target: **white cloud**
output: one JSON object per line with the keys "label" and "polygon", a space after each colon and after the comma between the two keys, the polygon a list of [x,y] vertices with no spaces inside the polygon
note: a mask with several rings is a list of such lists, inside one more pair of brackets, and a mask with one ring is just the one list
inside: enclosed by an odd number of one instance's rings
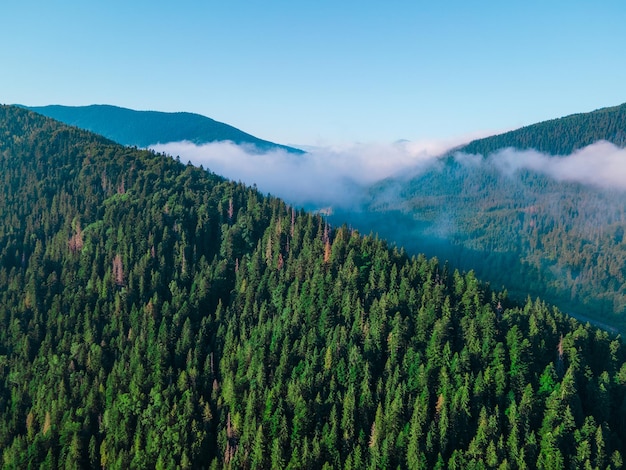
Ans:
{"label": "white cloud", "polygon": [[[290,203],[310,207],[328,206],[353,208],[366,200],[368,187],[382,180],[393,177],[377,195],[378,203],[387,199],[398,202],[405,181],[426,171],[434,171],[441,163],[437,157],[468,139],[460,140],[411,142],[401,141],[391,144],[361,144],[309,147],[303,156],[279,150],[259,154],[256,149],[227,142],[214,143],[199,146],[188,142],[180,142],[155,145],[152,149],[174,156],[179,156],[183,162],[191,161],[225,177],[251,185],[256,184],[260,191],[278,196]],[[488,157],[456,153],[455,157],[460,164],[477,169],[482,165],[489,165],[513,177],[518,170],[525,169],[539,172],[561,181],[571,181],[607,188],[626,189],[626,150],[605,142],[599,142],[563,157],[554,157],[532,150],[504,149]]]}
{"label": "white cloud", "polygon": [[256,184],[259,190],[280,196],[290,203],[344,206],[352,205],[363,196],[365,187],[388,177],[422,170],[434,162],[437,156],[449,148],[449,144],[435,141],[413,142],[402,141],[392,144],[359,144],[325,147],[309,147],[305,155],[298,155],[279,150],[261,153],[251,148],[227,142],[213,143],[199,146],[188,142],[178,142],[151,146],[156,151],[180,157],[183,162],[189,161],[231,179],[244,182],[249,185]]}
{"label": "white cloud", "polygon": [[[600,141],[577,151],[567,156],[551,156],[532,150],[526,150],[522,151],[508,148],[491,155],[486,162],[492,164],[506,174],[512,175],[520,169],[528,169],[545,174],[559,181],[577,182],[604,188],[626,189],[626,150],[605,141]],[[457,153],[457,158],[465,159],[473,157]]]}

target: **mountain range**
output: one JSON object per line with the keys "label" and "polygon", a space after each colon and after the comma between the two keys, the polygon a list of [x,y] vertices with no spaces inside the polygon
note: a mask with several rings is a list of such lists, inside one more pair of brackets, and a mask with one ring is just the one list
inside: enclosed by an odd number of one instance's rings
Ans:
{"label": "mountain range", "polygon": [[245,145],[260,152],[279,149],[296,154],[303,154],[301,150],[260,139],[229,125],[198,114],[184,112],[170,113],[154,111],[140,111],[109,105],[72,106],[50,105],[46,106],[25,107],[28,109],[70,125],[95,132],[123,145],[136,146],[142,148],[161,143],[188,141],[198,145],[222,141],[229,141],[239,145]]}
{"label": "mountain range", "polygon": [[517,302],[503,290],[489,288],[471,272],[390,246],[376,236],[365,236],[346,225],[330,226],[326,218],[291,207],[281,200],[153,151],[128,147],[18,107],[0,106],[0,449],[3,467],[12,468],[386,468],[622,468],[626,436],[626,351],[620,339],[566,315],[540,299]]}
{"label": "mountain range", "polygon": [[[475,271],[479,277],[507,290],[517,300],[540,296],[558,305],[569,313],[615,331],[626,330],[626,251],[621,235],[626,217],[626,198],[624,190],[559,179],[523,164],[537,157],[532,152],[566,161],[568,155],[601,141],[622,148],[626,141],[626,104],[533,124],[516,130],[470,142],[444,154],[426,171],[407,172],[401,177],[384,180],[366,189],[364,204],[348,209],[335,208],[330,220],[336,224],[348,223],[366,233],[371,231],[413,253],[425,253],[451,262],[458,268]],[[283,148],[296,155],[301,151],[257,139],[227,125],[191,113],[167,113],[136,111],[105,105],[81,107],[50,106],[33,109],[72,125],[91,130],[127,145],[147,146],[154,143],[187,140],[198,144],[218,140],[228,140],[254,146],[259,151]],[[480,155],[481,165],[470,164],[459,155]],[[516,171],[503,171],[503,162],[515,161]]]}

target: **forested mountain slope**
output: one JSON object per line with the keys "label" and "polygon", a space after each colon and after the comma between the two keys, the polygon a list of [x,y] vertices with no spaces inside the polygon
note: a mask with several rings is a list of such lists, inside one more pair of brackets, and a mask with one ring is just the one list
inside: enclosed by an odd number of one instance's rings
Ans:
{"label": "forested mountain slope", "polygon": [[531,125],[498,135],[476,140],[455,150],[473,154],[479,154],[486,156],[498,150],[510,147],[522,150],[531,149],[552,155],[568,155],[574,151],[602,140],[610,142],[620,147],[626,146],[626,103],[618,106],[599,109],[592,112],[576,114]]}
{"label": "forested mountain slope", "polygon": [[[348,220],[355,226],[367,231],[372,230],[412,252],[419,251],[451,261],[457,268],[474,269],[479,277],[498,287],[506,287],[517,299],[538,296],[557,304],[566,311],[592,318],[626,332],[626,241],[623,235],[626,228],[626,190],[617,186],[603,186],[601,179],[595,178],[596,184],[581,183],[581,155],[574,158],[562,155],[602,139],[610,141],[619,147],[596,146],[586,150],[586,158],[597,159],[597,169],[607,164],[606,148],[615,154],[626,141],[626,104],[541,123],[498,136],[472,142],[410,177],[403,176],[371,186],[367,203],[356,212],[337,214],[337,220]],[[558,163],[564,169],[561,174],[541,172],[541,166],[555,168]],[[612,166],[618,174],[623,166],[613,155]],[[547,153],[511,150],[510,146],[521,149],[533,148]],[[580,180],[569,180],[564,176],[577,172]],[[589,176],[596,170],[593,166],[586,165]]]}
{"label": "forested mountain slope", "polygon": [[[521,170],[512,177],[487,164],[475,166],[448,162],[440,168],[424,173],[408,182],[390,182],[373,189],[374,196],[364,211],[350,214],[337,214],[337,219],[346,219],[363,230],[372,230],[413,252],[418,250],[450,261],[459,268],[475,270],[478,276],[498,287],[505,286],[519,300],[527,295],[541,296],[571,312],[591,317],[625,331],[626,325],[626,241],[623,235],[626,225],[626,195],[624,191],[597,188],[573,182],[557,181],[545,175],[528,170]],[[393,200],[384,195],[390,192],[394,193]]]}
{"label": "forested mountain slope", "polygon": [[72,106],[50,105],[51,106],[31,107],[26,108],[70,125],[95,132],[122,144],[144,148],[160,143],[187,141],[197,144],[202,144],[220,141],[226,141],[253,146],[262,151],[281,149],[293,153],[304,153],[300,150],[260,139],[231,126],[198,114],[183,112],[171,113],[152,111],[139,111],[108,105]]}
{"label": "forested mountain slope", "polygon": [[342,227],[333,229],[320,217],[295,210],[277,199],[153,152],[134,150],[14,107],[0,107],[0,410],[0,459],[6,468],[330,468],[621,468],[626,440],[626,354],[620,340],[567,317],[538,300],[516,305],[502,292],[490,292],[471,272],[464,274],[421,256],[411,257],[379,240]]}

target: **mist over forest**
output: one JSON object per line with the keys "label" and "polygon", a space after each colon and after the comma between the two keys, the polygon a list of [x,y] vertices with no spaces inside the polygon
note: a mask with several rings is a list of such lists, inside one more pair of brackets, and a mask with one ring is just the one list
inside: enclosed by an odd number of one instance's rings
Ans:
{"label": "mist over forest", "polygon": [[626,104],[551,120],[494,135],[476,135],[440,140],[413,142],[402,140],[390,144],[364,143],[296,148],[268,142],[227,125],[196,114],[136,111],[112,106],[47,106],[34,109],[51,117],[101,133],[128,146],[141,145],[188,162],[279,197],[299,207],[322,213],[335,227],[346,223],[366,233],[374,233],[411,253],[426,253],[463,270],[472,270],[498,288],[503,287],[519,300],[540,295],[572,314],[623,329],[626,301],[622,265],[626,263],[622,241],[625,178]]}
{"label": "mist over forest", "polygon": [[[255,185],[262,191],[276,195],[295,204],[314,205],[327,204],[344,208],[356,208],[372,195],[370,187],[383,186],[388,192],[395,186],[399,190],[406,181],[428,172],[440,170],[444,164],[443,155],[447,155],[449,149],[435,143],[430,145],[403,141],[393,144],[357,144],[346,147],[311,148],[302,156],[279,150],[260,153],[256,147],[224,142],[197,145],[190,142],[176,142],[152,145],[152,149],[174,156],[246,184]],[[528,170],[551,177],[557,181],[576,182],[602,189],[626,189],[626,149],[605,141],[600,141],[565,156],[554,156],[533,150],[502,149],[486,157],[480,154],[469,154],[459,151],[451,153],[455,162],[468,169],[481,166],[488,172],[491,167],[512,179],[522,170]],[[393,199],[393,195],[383,196],[373,196]]]}
{"label": "mist over forest", "polygon": [[608,323],[615,328],[623,328],[626,305],[625,273],[620,264],[623,250],[621,228],[626,220],[626,150],[610,142],[600,141],[576,150],[567,155],[556,156],[530,149],[503,148],[485,156],[447,148],[442,143],[414,144],[404,141],[389,145],[358,145],[341,148],[315,148],[300,156],[278,150],[260,154],[256,150],[228,143],[197,145],[186,142],[152,146],[156,149],[250,185],[311,210],[322,210],[333,224],[347,223],[367,233],[372,232],[413,253],[424,253],[463,269],[476,271],[480,277],[522,299],[529,295],[549,298],[569,312]]}

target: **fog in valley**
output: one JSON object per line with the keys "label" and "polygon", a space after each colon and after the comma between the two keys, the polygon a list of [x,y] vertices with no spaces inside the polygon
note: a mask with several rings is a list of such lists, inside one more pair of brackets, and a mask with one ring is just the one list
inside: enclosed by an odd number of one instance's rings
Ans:
{"label": "fog in valley", "polygon": [[[346,209],[354,209],[366,202],[368,187],[387,179],[394,179],[399,184],[430,171],[438,171],[443,164],[440,157],[459,144],[460,139],[445,141],[417,142],[401,141],[391,144],[357,144],[329,147],[309,147],[306,154],[298,155],[281,150],[261,154],[253,147],[240,146],[227,142],[198,145],[188,142],[181,142],[153,145],[152,149],[180,158],[234,180],[257,186],[260,191],[281,197],[293,204],[307,206],[329,206]],[[453,153],[455,161],[467,167],[485,166],[494,168],[512,178],[521,170],[525,169],[546,175],[558,181],[576,182],[603,188],[626,189],[626,150],[607,142],[599,142],[563,157],[554,157],[531,150],[504,149],[488,156]]]}

